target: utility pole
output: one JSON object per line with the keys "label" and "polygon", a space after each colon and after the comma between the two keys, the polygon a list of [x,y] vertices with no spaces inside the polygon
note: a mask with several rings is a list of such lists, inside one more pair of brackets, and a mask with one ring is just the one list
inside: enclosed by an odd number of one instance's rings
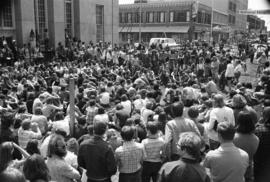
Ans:
{"label": "utility pole", "polygon": [[211,0],[212,11],[211,14],[211,28],[210,32],[211,30],[210,35],[210,43],[212,46],[213,42],[213,18],[214,14],[213,16],[214,10],[213,12],[214,4],[214,0]]}
{"label": "utility pole", "polygon": [[140,4],[139,13],[139,45],[141,42],[141,30],[142,16],[142,0],[140,0]]}
{"label": "utility pole", "polygon": [[113,49],[114,43],[114,4],[113,0],[112,1],[112,6],[111,4],[112,8],[112,39],[111,44],[113,45],[111,45]]}

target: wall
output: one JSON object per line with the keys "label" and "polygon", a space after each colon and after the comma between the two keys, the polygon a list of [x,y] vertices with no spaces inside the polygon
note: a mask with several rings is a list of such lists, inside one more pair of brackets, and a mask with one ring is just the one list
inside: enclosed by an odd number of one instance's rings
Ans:
{"label": "wall", "polygon": [[34,1],[32,0],[16,0],[14,1],[15,9],[15,15],[16,33],[17,41],[19,46],[22,46],[23,44],[28,43],[30,38],[29,39],[30,32],[32,29],[35,30],[34,10]]}
{"label": "wall", "polygon": [[104,7],[104,41],[108,42],[109,41],[114,43],[118,43],[119,39],[118,31],[119,23],[119,8],[118,4],[119,4],[118,0],[75,0],[74,6],[75,12],[74,18],[75,24],[75,36],[82,40],[83,41],[88,43],[90,41],[96,42],[96,5],[103,5]]}

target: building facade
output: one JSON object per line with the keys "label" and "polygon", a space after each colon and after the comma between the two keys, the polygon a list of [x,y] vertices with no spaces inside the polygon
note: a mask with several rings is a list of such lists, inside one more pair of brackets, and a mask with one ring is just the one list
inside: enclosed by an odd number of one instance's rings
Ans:
{"label": "building facade", "polygon": [[[156,2],[151,2],[143,3],[142,8],[141,17],[140,15],[140,4],[136,3],[127,5],[120,5],[119,16],[119,36],[120,42],[129,42],[127,41],[138,42],[139,40],[139,32],[141,28],[142,35],[142,42],[149,42],[150,39],[154,37],[169,37],[173,38],[179,42],[183,40],[202,39],[208,39],[210,30],[211,18],[211,8],[203,4],[199,3],[195,6],[194,1],[177,2],[168,2],[158,1]],[[194,8],[198,10],[196,18],[193,16]],[[140,17],[141,19],[141,27],[139,29]]]}
{"label": "building facade", "polygon": [[87,43],[91,41],[95,42],[102,41],[118,43],[119,36],[118,32],[119,8],[119,4],[118,0],[9,0],[2,9],[0,13],[0,36],[5,36],[8,40],[13,39],[17,40],[17,41],[20,46],[33,40],[34,38],[36,42],[42,43],[45,39],[49,39],[49,45],[55,47],[60,42],[64,43],[66,39],[75,37]]}
{"label": "building facade", "polygon": [[267,28],[265,25],[265,20],[263,20],[258,17],[254,15],[248,15],[247,18],[248,23],[248,27],[249,33],[254,33],[255,36],[260,34],[261,33],[266,32]]}
{"label": "building facade", "polygon": [[[174,37],[169,35],[177,34],[178,38],[183,39],[202,39],[208,41],[212,34],[214,41],[234,39],[235,34],[247,31],[247,16],[238,14],[239,10],[246,10],[248,7],[248,0],[173,0],[135,0],[135,4],[125,5],[120,5],[120,13],[119,17],[120,26],[119,31],[120,41],[125,42],[128,40],[138,40],[138,21],[133,20],[133,16],[137,17],[139,16],[140,2],[142,2],[142,26],[141,31],[143,40],[147,40],[151,36],[164,36],[164,31],[168,37]],[[197,15],[195,19],[192,18],[194,13],[194,4],[199,3],[195,9]],[[173,11],[176,11],[177,16],[176,20],[170,19],[174,15]],[[212,32],[210,25],[213,17]],[[164,22],[160,22],[160,19],[164,19]],[[148,21],[148,15],[150,18],[151,22]],[[178,16],[181,17],[179,21]],[[152,29],[152,34],[150,31]]]}

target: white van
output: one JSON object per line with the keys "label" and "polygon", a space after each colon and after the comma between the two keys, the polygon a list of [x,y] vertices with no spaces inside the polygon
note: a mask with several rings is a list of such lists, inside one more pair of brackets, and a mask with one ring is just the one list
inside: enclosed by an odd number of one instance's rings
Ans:
{"label": "white van", "polygon": [[164,48],[168,47],[172,48],[179,47],[180,45],[176,43],[176,41],[172,38],[151,38],[149,43],[149,47],[150,46],[154,44],[157,45],[162,44],[163,49]]}

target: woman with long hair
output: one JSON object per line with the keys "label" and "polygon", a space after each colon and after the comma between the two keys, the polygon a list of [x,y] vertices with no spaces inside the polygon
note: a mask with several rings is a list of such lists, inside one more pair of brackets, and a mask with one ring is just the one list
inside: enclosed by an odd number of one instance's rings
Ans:
{"label": "woman with long hair", "polygon": [[13,157],[13,153],[15,148],[21,152],[21,153],[24,157],[25,158],[29,157],[29,154],[23,149],[15,143],[11,142],[5,142],[1,144],[0,149],[0,172],[4,171],[6,168],[11,167],[19,169],[23,164],[24,163],[24,159],[20,160],[14,160]]}
{"label": "woman with long hair", "polygon": [[50,178],[49,174],[49,170],[46,164],[44,159],[41,155],[35,154],[33,154],[33,155],[26,159],[26,160],[23,167],[23,172],[25,176],[25,178],[31,182],[49,182]]}

